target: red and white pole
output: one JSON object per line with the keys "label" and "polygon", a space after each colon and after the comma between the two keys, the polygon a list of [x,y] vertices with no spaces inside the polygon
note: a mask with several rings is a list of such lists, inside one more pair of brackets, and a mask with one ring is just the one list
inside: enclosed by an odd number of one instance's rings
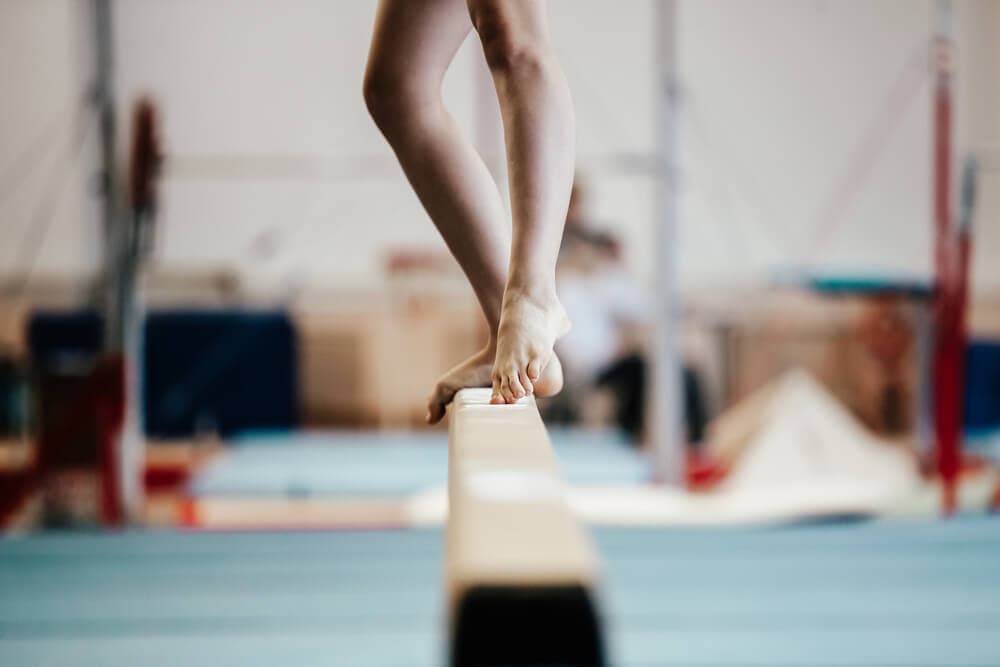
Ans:
{"label": "red and white pole", "polygon": [[943,488],[943,513],[948,516],[956,510],[961,458],[962,411],[964,387],[964,360],[966,345],[965,314],[969,244],[968,229],[960,229],[955,222],[953,203],[953,154],[952,145],[954,58],[953,31],[953,8],[950,0],[938,0],[936,4],[937,23],[933,47],[933,96],[932,119],[933,143],[933,200],[935,276],[934,310],[935,324],[933,362],[934,399],[933,408],[937,469]]}

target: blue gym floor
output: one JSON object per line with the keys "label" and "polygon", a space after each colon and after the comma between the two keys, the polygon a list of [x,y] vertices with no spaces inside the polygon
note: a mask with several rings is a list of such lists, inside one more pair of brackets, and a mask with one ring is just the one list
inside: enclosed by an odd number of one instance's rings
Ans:
{"label": "blue gym floor", "polygon": [[[442,534],[437,531],[304,533],[199,533],[145,532],[99,535],[44,535],[0,540],[0,666],[132,666],[414,666],[442,664]],[[1000,520],[981,517],[928,523],[869,523],[729,529],[602,529],[594,533],[606,565],[605,608],[612,664],[627,666],[876,666],[995,667],[1000,665]]]}
{"label": "blue gym floor", "polygon": [[[191,484],[190,493],[203,497],[242,497],[263,498],[286,497],[404,497],[447,482],[448,435],[443,431],[418,433],[402,432],[318,431],[314,432],[250,433],[231,440],[222,456],[197,473]],[[559,457],[562,475],[571,485],[633,485],[648,482],[650,475],[648,463],[618,432],[555,428],[548,430],[553,446]]]}

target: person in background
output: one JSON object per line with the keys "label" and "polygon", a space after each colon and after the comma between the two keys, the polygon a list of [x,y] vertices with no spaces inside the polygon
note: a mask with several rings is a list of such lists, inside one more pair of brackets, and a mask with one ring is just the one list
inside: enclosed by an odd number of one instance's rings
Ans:
{"label": "person in background", "polygon": [[[573,329],[557,343],[556,350],[564,366],[565,397],[556,401],[547,415],[556,421],[571,422],[578,421],[591,426],[613,422],[635,442],[639,443],[643,435],[646,397],[647,341],[651,323],[651,303],[647,293],[627,269],[620,240],[610,232],[601,230],[586,220],[584,212],[585,191],[578,181],[573,187],[563,241],[557,266],[557,288],[560,299],[574,323]],[[694,370],[684,366],[684,408],[689,442],[700,442],[704,428],[705,412]]]}
{"label": "person in background", "polygon": [[641,431],[644,376],[643,345],[644,333],[649,317],[646,295],[624,265],[620,241],[613,234],[598,229],[585,218],[585,189],[578,180],[572,188],[566,223],[557,266],[557,292],[575,327],[557,343],[556,351],[564,364],[565,397],[555,402],[549,414],[559,421],[578,421],[592,425],[612,420],[634,437]]}

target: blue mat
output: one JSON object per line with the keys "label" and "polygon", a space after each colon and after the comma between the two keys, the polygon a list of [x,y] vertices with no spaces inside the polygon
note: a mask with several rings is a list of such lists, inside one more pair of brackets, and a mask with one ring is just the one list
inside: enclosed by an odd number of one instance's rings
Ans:
{"label": "blue mat", "polygon": [[[447,482],[447,435],[443,432],[345,432],[249,435],[231,441],[232,447],[219,459],[200,471],[191,484],[190,489],[194,495],[217,497],[401,497]],[[648,464],[618,433],[551,429],[550,435],[565,478],[572,484],[636,484],[649,480]]]}
{"label": "blue mat", "polygon": [[966,374],[966,390],[964,396],[964,425],[967,431],[978,432],[1000,432],[1000,341],[977,340],[970,343],[967,351],[965,368]]}
{"label": "blue mat", "polygon": [[144,366],[143,408],[145,433],[158,438],[187,438],[207,429],[227,436],[252,428],[288,429],[297,425],[298,382],[296,333],[287,313],[283,311],[217,310],[165,310],[148,313],[145,321],[143,362]]}
{"label": "blue mat", "polygon": [[[0,664],[23,666],[165,667],[426,666],[442,664],[442,535],[436,531],[326,533],[50,535],[0,541]],[[605,611],[612,664],[627,667],[663,665],[732,667],[769,666],[840,666],[997,667],[1000,656],[1000,519],[963,518],[937,523],[869,523],[760,529],[603,529],[595,535],[606,564]]]}

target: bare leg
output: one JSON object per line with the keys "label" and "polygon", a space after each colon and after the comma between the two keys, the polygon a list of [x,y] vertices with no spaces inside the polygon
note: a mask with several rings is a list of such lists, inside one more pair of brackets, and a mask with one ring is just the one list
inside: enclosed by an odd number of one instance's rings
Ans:
{"label": "bare leg", "polygon": [[504,124],[513,217],[513,235],[509,277],[504,294],[492,381],[494,402],[512,402],[532,391],[533,385],[554,356],[552,350],[555,340],[568,331],[570,323],[555,293],[555,265],[568,206],[574,171],[574,116],[568,87],[550,44],[543,0],[467,0],[472,21],[479,35],[496,86]]}
{"label": "bare leg", "polygon": [[[463,0],[380,0],[363,91],[372,117],[392,146],[411,185],[471,283],[489,325],[490,339],[485,349],[442,376],[428,403],[428,422],[436,422],[443,416],[444,408],[458,389],[468,386],[489,386],[496,349],[496,334],[500,321],[510,246],[500,194],[488,170],[470,142],[462,136],[441,100],[440,91],[444,74],[472,26]],[[562,387],[561,369],[557,367],[544,375],[535,390],[541,395],[555,394]]]}

